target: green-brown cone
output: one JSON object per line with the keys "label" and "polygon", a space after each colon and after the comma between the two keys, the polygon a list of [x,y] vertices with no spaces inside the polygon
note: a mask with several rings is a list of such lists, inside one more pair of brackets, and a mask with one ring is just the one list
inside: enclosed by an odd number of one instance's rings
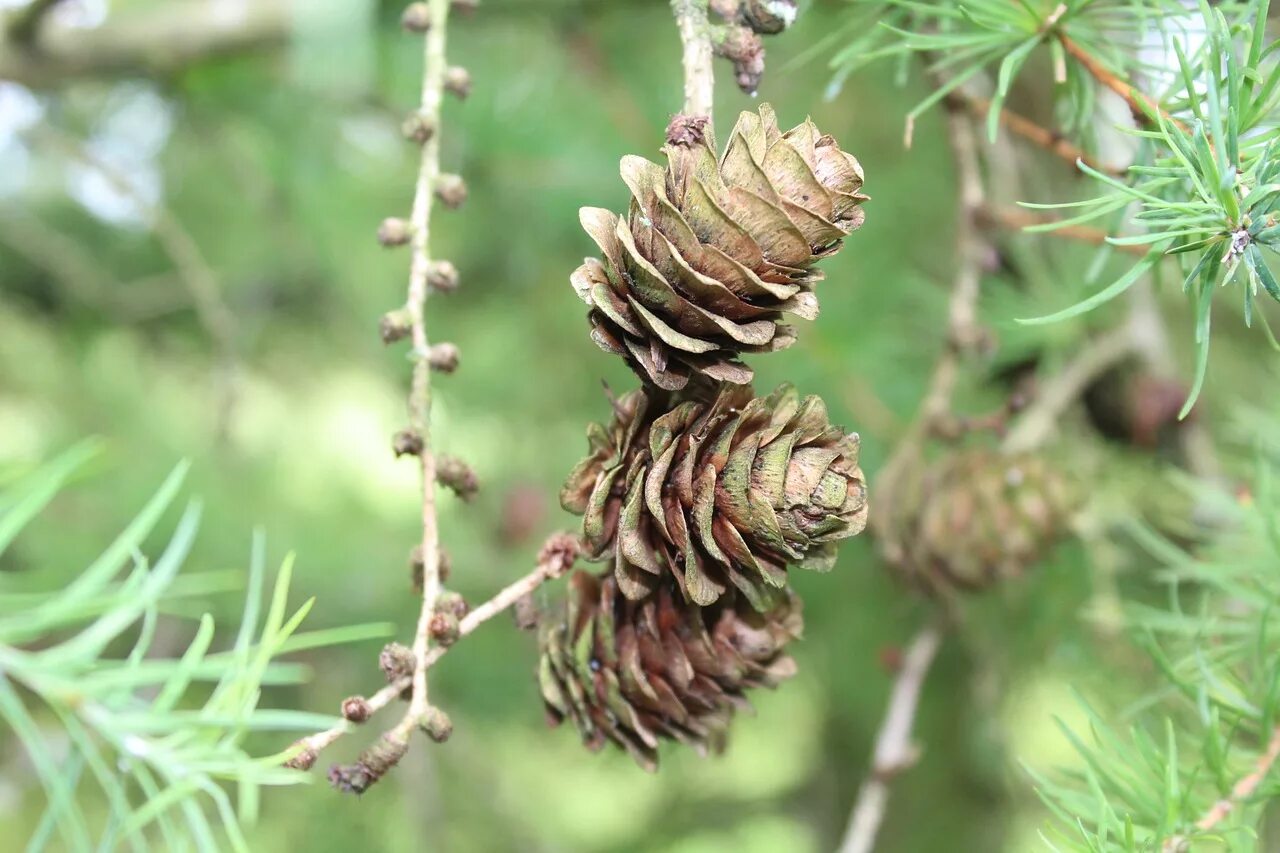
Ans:
{"label": "green-brown cone", "polygon": [[862,171],[857,161],[808,121],[783,134],[770,107],[762,104],[758,114],[743,112],[718,162],[705,119],[677,116],[668,130],[667,168],[633,155],[623,158],[620,171],[633,196],[626,218],[596,207],[581,210],[582,225],[603,252],[603,260],[589,259],[570,277],[575,290],[590,307],[593,340],[603,349],[623,356],[643,378],[666,390],[680,390],[696,375],[737,384],[749,384],[753,372],[736,359],[740,353],[779,350],[794,342],[793,330],[779,321],[785,311],[813,320],[819,308],[812,287],[822,276],[812,265],[839,250],[842,238],[863,223]]}
{"label": "green-brown cone", "polygon": [[783,651],[788,642],[801,634],[802,622],[799,600],[787,592],[768,613],[758,613],[735,596],[725,596],[713,607],[701,608],[686,603],[669,580],[641,603],[620,595],[616,581],[607,571],[601,577],[578,571],[571,579],[563,617],[544,627],[540,639],[542,649],[538,677],[548,716],[553,725],[571,719],[589,748],[596,751],[610,741],[627,750],[644,769],[656,770],[658,744],[665,738],[687,743],[703,754],[721,749],[735,709],[751,707],[743,693],[754,686],[773,687],[795,673],[795,663]]}
{"label": "green-brown cone", "polygon": [[788,563],[825,571],[834,564],[836,542],[861,532],[867,520],[866,486],[858,464],[859,438],[832,425],[820,397],[800,398],[792,386],[784,384],[767,397],[754,397],[750,386],[724,385],[711,400],[686,399],[650,389],[631,392],[615,402],[615,417],[607,427],[594,423],[588,430],[591,453],[570,475],[560,497],[565,509],[584,515],[583,538],[588,557],[613,560],[617,586],[628,599],[643,599],[672,574],[688,602],[707,606],[735,589],[762,613],[774,606],[786,584]]}
{"label": "green-brown cone", "polygon": [[894,484],[890,505],[875,519],[875,531],[886,560],[915,584],[935,593],[958,589],[977,590],[1003,580],[1018,577],[1039,560],[1065,531],[1072,503],[1066,481],[1043,457],[1029,453],[1010,456],[973,448],[939,459],[928,468],[903,477],[909,482]]}

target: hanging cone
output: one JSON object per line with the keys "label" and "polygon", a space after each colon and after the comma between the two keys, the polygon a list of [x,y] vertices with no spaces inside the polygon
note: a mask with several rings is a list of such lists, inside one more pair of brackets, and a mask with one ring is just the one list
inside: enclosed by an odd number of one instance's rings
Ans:
{"label": "hanging cone", "polygon": [[658,391],[635,390],[615,402],[615,417],[607,427],[593,423],[588,432],[591,453],[571,474],[560,496],[565,509],[584,515],[583,538],[589,557],[613,560],[617,585],[627,598],[644,599],[672,574],[686,600],[707,606],[734,589],[762,613],[776,605],[787,583],[787,564],[825,571],[834,566],[837,542],[863,530],[867,516],[866,486],[858,464],[859,438],[830,424],[823,401],[815,395],[801,399],[793,387],[784,384],[767,397],[754,397],[750,387],[726,385],[711,400],[685,399]]}
{"label": "hanging cone", "polygon": [[570,580],[568,599],[561,618],[545,625],[540,638],[539,682],[549,720],[555,725],[570,719],[593,752],[611,741],[626,750],[644,769],[657,770],[659,742],[668,738],[687,744],[702,754],[722,749],[734,711],[751,709],[744,693],[752,687],[773,687],[794,674],[795,662],[783,652],[787,644],[802,633],[801,602],[787,591],[769,612],[760,614],[733,595],[725,596],[712,607],[702,608],[687,603],[668,578],[648,599],[637,603],[620,594],[616,579],[609,573],[597,576],[577,571]]}
{"label": "hanging cone", "polygon": [[647,381],[667,390],[683,389],[694,375],[736,384],[749,384],[753,372],[738,360],[739,353],[778,351],[794,342],[793,330],[780,322],[784,311],[812,320],[819,310],[813,287],[822,277],[812,266],[840,249],[842,238],[863,222],[862,170],[856,159],[808,121],[783,134],[769,105],[762,105],[758,113],[743,112],[718,162],[705,119],[677,116],[668,130],[667,168],[632,155],[621,160],[621,173],[634,198],[625,218],[603,209],[583,208],[582,225],[601,249],[603,260],[589,259],[570,277],[574,288],[591,309],[592,337],[601,348],[620,355]]}
{"label": "hanging cone", "polygon": [[946,457],[921,470],[905,475],[903,483],[895,484],[890,503],[875,519],[875,531],[885,560],[911,582],[934,592],[956,589],[978,590],[1005,579],[1016,578],[1037,562],[1066,530],[1072,502],[1064,479],[1043,457],[1033,454],[1007,456],[985,450],[965,450]]}

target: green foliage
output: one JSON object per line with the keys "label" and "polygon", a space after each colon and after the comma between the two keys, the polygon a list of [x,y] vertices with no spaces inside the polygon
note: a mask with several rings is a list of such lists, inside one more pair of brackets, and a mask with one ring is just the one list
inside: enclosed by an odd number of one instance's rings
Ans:
{"label": "green foliage", "polygon": [[[1078,168],[1100,185],[1098,196],[1061,203],[1026,203],[1034,209],[1073,211],[1070,217],[1027,228],[1034,233],[1097,222],[1110,231],[1128,220],[1136,233],[1107,237],[1111,245],[1148,247],[1148,252],[1092,295],[1066,308],[1023,322],[1043,325],[1073,318],[1118,297],[1172,255],[1180,265],[1184,291],[1194,305],[1195,370],[1191,389],[1181,414],[1185,417],[1201,393],[1208,362],[1213,295],[1219,287],[1234,284],[1241,290],[1245,325],[1258,317],[1273,347],[1280,350],[1263,314],[1253,306],[1260,290],[1280,301],[1280,286],[1263,253],[1280,250],[1280,225],[1275,214],[1280,198],[1277,108],[1280,103],[1280,65],[1275,60],[1277,42],[1267,42],[1265,29],[1269,0],[1213,7],[1201,0],[1199,15],[1168,0],[1076,0],[1072,2],[981,0],[956,4],[896,0],[876,6],[869,16],[889,18],[879,27],[859,26],[860,35],[834,56],[837,85],[852,71],[879,57],[924,54],[936,86],[908,115],[908,123],[963,85],[988,71],[995,76],[986,127],[994,142],[1005,102],[1038,46],[1048,48],[1054,67],[1063,69],[1061,112],[1084,144],[1095,116],[1097,84],[1106,83],[1125,94],[1141,126],[1122,129],[1141,140],[1137,157],[1120,178],[1081,162]],[[1140,47],[1153,39],[1177,57],[1177,74],[1142,65]],[[1166,91],[1140,92],[1134,80],[1157,84],[1167,78]]]}
{"label": "green foliage", "polygon": [[[1270,461],[1260,466],[1255,499],[1213,495],[1211,505],[1229,527],[1200,553],[1188,552],[1141,525],[1131,527],[1136,540],[1164,565],[1161,575],[1169,590],[1168,607],[1130,606],[1130,618],[1138,639],[1163,677],[1166,685],[1119,718],[1101,713],[1083,701],[1088,731],[1062,728],[1083,761],[1077,771],[1054,777],[1037,777],[1040,794],[1057,819],[1044,836],[1054,850],[1150,851],[1175,838],[1198,844],[1215,841],[1242,853],[1258,849],[1259,825],[1266,802],[1280,792],[1274,764],[1280,745],[1280,633],[1273,622],[1280,598],[1280,508],[1273,487],[1276,466]],[[1208,826],[1215,805],[1225,801],[1232,805]]]}
{"label": "green foliage", "polygon": [[[254,542],[242,620],[232,647],[214,652],[215,624],[210,613],[203,614],[183,653],[173,657],[152,650],[162,620],[181,603],[225,589],[236,579],[223,573],[179,574],[196,535],[200,506],[190,503],[154,563],[144,555],[143,546],[177,498],[188,467],[183,464],[173,471],[130,524],[70,584],[44,592],[19,589],[21,578],[0,574],[0,717],[18,738],[47,796],[47,809],[26,849],[44,850],[58,837],[67,850],[145,849],[158,835],[166,849],[249,849],[240,826],[255,821],[261,786],[295,784],[307,777],[280,765],[285,755],[254,757],[244,741],[253,732],[300,732],[331,726],[336,720],[324,715],[259,707],[264,686],[299,683],[306,669],[276,660],[288,652],[386,634],[385,626],[356,626],[337,630],[297,633],[312,600],[290,613],[287,606],[292,560],[284,562],[269,597],[264,598],[264,550],[261,536]],[[95,444],[76,446],[41,468],[0,488],[0,556],[95,453]],[[95,822],[90,806],[97,803],[105,816]],[[227,786],[235,787],[234,806]]]}

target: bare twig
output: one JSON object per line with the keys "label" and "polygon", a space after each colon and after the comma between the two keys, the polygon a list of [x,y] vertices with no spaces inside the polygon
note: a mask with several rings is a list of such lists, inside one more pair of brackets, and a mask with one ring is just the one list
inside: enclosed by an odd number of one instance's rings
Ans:
{"label": "bare twig", "polygon": [[164,4],[150,4],[145,11],[114,14],[100,27],[85,29],[58,26],[54,21],[34,32],[29,50],[12,49],[13,35],[0,45],[0,78],[36,88],[54,87],[80,79],[94,79],[116,75],[162,75],[210,58],[283,44],[293,26],[294,4],[285,0],[259,0],[238,4],[212,3],[202,0],[169,0]]}
{"label": "bare twig", "polygon": [[711,40],[707,12],[707,0],[671,0],[672,9],[677,21],[683,45],[682,59],[684,71],[684,115],[712,117],[714,84]]}
{"label": "bare twig", "polygon": [[451,5],[449,0],[430,0],[430,26],[424,38],[424,62],[420,118],[433,131],[424,143],[410,220],[412,253],[406,307],[409,314],[415,361],[409,401],[411,426],[421,440],[421,450],[417,453],[421,469],[421,547],[423,564],[422,605],[412,647],[415,659],[410,706],[396,730],[406,736],[423,721],[428,709],[427,658],[430,645],[430,625],[441,589],[439,534],[436,509],[436,461],[430,433],[431,389],[430,345],[425,322],[425,306],[431,262],[429,245],[431,213],[436,184],[439,174],[439,119],[445,77],[447,20]]}
{"label": "bare twig", "polygon": [[[926,441],[953,420],[952,406],[962,358],[978,348],[984,337],[977,319],[977,304],[984,252],[987,248],[977,218],[985,199],[976,141],[970,117],[952,104],[946,111],[948,136],[955,166],[957,189],[954,276],[952,281],[944,348],[937,359],[924,396],[913,420],[905,429],[872,486],[880,506],[895,506],[899,488],[910,488],[909,482],[923,461]],[[882,530],[882,547],[894,549],[893,534]],[[879,526],[888,515],[872,513],[871,524]],[[874,798],[883,794],[874,791],[867,795]]]}
{"label": "bare twig", "polygon": [[1126,103],[1135,120],[1140,124],[1147,127],[1154,127],[1156,123],[1152,116],[1156,114],[1186,131],[1186,124],[1170,116],[1157,101],[1139,90],[1112,72],[1094,55],[1060,29],[1056,29],[1052,32],[1067,54],[1077,61],[1096,81],[1122,98]]}
{"label": "bare twig", "polygon": [[[1265,752],[1257,759],[1252,770],[1234,785],[1228,797],[1218,800],[1194,825],[1199,832],[1208,832],[1214,829],[1232,813],[1236,807],[1252,796],[1269,774],[1280,757],[1280,727],[1276,727],[1273,731]],[[1165,840],[1161,847],[1162,853],[1180,853],[1189,849],[1190,840],[1187,836],[1177,835]]]}
{"label": "bare twig", "polygon": [[32,0],[28,4],[20,8],[10,16],[6,23],[5,34],[13,44],[28,48],[35,39],[46,17],[62,0]]}
{"label": "bare twig", "polygon": [[886,714],[875,743],[873,761],[869,776],[862,786],[840,849],[842,853],[868,853],[872,850],[888,804],[890,782],[894,776],[912,766],[918,757],[918,748],[912,741],[915,715],[923,685],[941,643],[942,631],[937,625],[931,625],[922,629],[913,640],[905,655],[892,690]]}
{"label": "bare twig", "polygon": [[923,443],[938,425],[949,418],[961,357],[976,348],[982,340],[982,332],[977,321],[977,302],[985,244],[977,220],[985,198],[971,119],[956,108],[949,108],[946,113],[948,134],[956,170],[958,193],[955,239],[955,270],[949,303],[946,344],[935,365],[929,384],[914,421],[906,430],[890,458],[883,467],[877,482],[877,491],[884,505],[892,504],[890,494],[903,474],[920,455]]}
{"label": "bare twig", "polygon": [[39,125],[37,133],[54,144],[69,156],[97,172],[119,194],[128,198],[142,211],[159,246],[168,257],[181,282],[190,294],[198,322],[209,337],[217,354],[218,365],[216,370],[217,422],[216,433],[226,435],[237,397],[239,365],[236,320],[223,295],[217,276],[188,230],[171,210],[162,203],[153,203],[140,192],[131,180],[117,168],[97,155],[84,144],[50,125]]}
{"label": "bare twig", "polygon": [[[1028,118],[1006,108],[999,111],[999,123],[1012,133],[1062,159],[1074,168],[1079,161],[1099,171],[1118,176],[1125,173],[1126,169],[1099,163],[1060,133],[1045,127]],[[979,119],[986,119],[992,103],[987,99],[958,89],[948,94],[947,101],[963,108]]]}
{"label": "bare twig", "polygon": [[1127,325],[1121,325],[1087,343],[1082,351],[1037,392],[1035,403],[1027,409],[1002,443],[1002,450],[1007,453],[1016,453],[1029,451],[1041,445],[1053,431],[1063,413],[1079,398],[1090,384],[1110,368],[1135,352],[1136,346],[1134,331]]}
{"label": "bare twig", "polygon": [[[984,225],[1014,230],[1022,230],[1030,227],[1051,224],[1054,219],[1016,208],[994,208],[988,207],[981,211],[980,218]],[[1107,245],[1109,234],[1103,229],[1080,225],[1068,225],[1037,233],[1041,236],[1085,243],[1098,246]],[[1145,256],[1149,250],[1148,246],[1111,244],[1114,250],[1122,253]]]}
{"label": "bare twig", "polygon": [[[473,633],[478,627],[496,616],[536,589],[544,582],[560,577],[571,568],[574,561],[572,550],[552,546],[557,539],[564,539],[567,534],[557,534],[549,539],[540,556],[537,566],[530,572],[501,590],[487,601],[470,610],[459,622],[458,631],[459,639]],[[354,729],[357,724],[344,720],[331,728],[300,739],[290,748],[289,752],[306,756],[306,765],[313,763],[320,752]],[[372,716],[413,687],[415,678],[415,674],[394,680],[366,699]],[[421,668],[423,673],[441,659],[451,647],[437,645],[423,655]]]}

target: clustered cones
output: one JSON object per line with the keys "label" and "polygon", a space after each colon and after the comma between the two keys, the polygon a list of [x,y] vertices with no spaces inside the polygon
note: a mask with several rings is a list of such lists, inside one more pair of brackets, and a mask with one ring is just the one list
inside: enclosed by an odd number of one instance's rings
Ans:
{"label": "clustered cones", "polygon": [[685,599],[697,605],[711,605],[731,590],[740,593],[758,610],[766,612],[785,591],[787,563],[825,571],[835,564],[835,543],[864,529],[867,514],[866,489],[858,462],[858,440],[829,423],[824,403],[814,395],[801,400],[793,387],[784,384],[767,397],[754,397],[748,387],[724,385],[712,399],[671,400],[670,396],[635,390],[618,400],[610,426],[592,425],[588,432],[592,452],[571,474],[561,495],[568,510],[585,515],[583,539],[591,557],[612,559],[618,588],[630,599],[644,599],[671,575]]}
{"label": "clustered cones", "polygon": [[842,238],[863,223],[862,171],[858,161],[808,121],[783,134],[771,108],[764,104],[757,113],[742,113],[722,157],[717,161],[705,118],[676,117],[668,131],[667,168],[633,155],[623,158],[620,171],[633,196],[626,218],[599,208],[583,208],[582,225],[601,249],[603,260],[588,258],[570,279],[580,296],[591,308],[592,337],[601,348],[623,356],[644,380],[666,390],[680,390],[696,375],[717,382],[749,384],[753,372],[738,360],[739,353],[781,350],[794,342],[794,330],[781,322],[784,312],[813,320],[819,310],[813,287],[823,277],[813,264],[839,250]]}
{"label": "clustered cones", "polygon": [[1066,530],[1073,499],[1065,478],[1044,457],[1033,454],[1004,455],[984,449],[966,449],[951,454],[909,475],[897,484],[889,506],[876,516],[875,524],[881,550],[887,562],[912,584],[934,594],[981,589],[999,581],[1017,577],[1041,558]]}
{"label": "clustered cones", "polygon": [[[613,741],[653,770],[660,740],[675,739],[705,751],[721,746],[734,709],[745,706],[748,687],[777,685],[796,669],[784,647],[802,631],[800,602],[788,585],[788,565],[827,571],[835,563],[835,545],[866,527],[867,499],[857,436],[832,425],[823,402],[784,384],[767,396],[756,396],[742,354],[783,349],[796,337],[782,314],[817,317],[815,263],[839,250],[843,238],[863,222],[862,171],[857,161],[808,121],[784,133],[769,106],[741,115],[723,155],[717,158],[707,118],[677,116],[668,129],[665,168],[635,156],[622,159],[622,175],[633,196],[627,217],[588,207],[581,220],[604,257],[587,259],[570,280],[589,308],[592,337],[601,348],[621,356],[641,378],[643,387],[614,400],[611,423],[589,426],[590,453],[571,473],[561,495],[565,508],[582,515],[585,556],[612,564],[599,575],[577,574],[560,618],[542,621],[540,687],[551,722],[572,721],[592,749]],[[731,5],[740,24],[789,4],[763,1]]]}
{"label": "clustered cones", "polygon": [[580,571],[572,576],[564,620],[543,633],[539,680],[550,720],[556,723],[569,718],[581,732],[588,747],[596,751],[610,741],[624,748],[646,769],[656,769],[658,740],[671,737],[704,753],[721,749],[734,709],[750,707],[743,692],[752,686],[775,686],[795,673],[795,662],[782,651],[789,641],[799,636],[802,626],[799,598],[788,592],[765,614],[726,598],[707,608],[688,607],[668,579],[642,602],[623,596],[613,575],[594,576]]}

